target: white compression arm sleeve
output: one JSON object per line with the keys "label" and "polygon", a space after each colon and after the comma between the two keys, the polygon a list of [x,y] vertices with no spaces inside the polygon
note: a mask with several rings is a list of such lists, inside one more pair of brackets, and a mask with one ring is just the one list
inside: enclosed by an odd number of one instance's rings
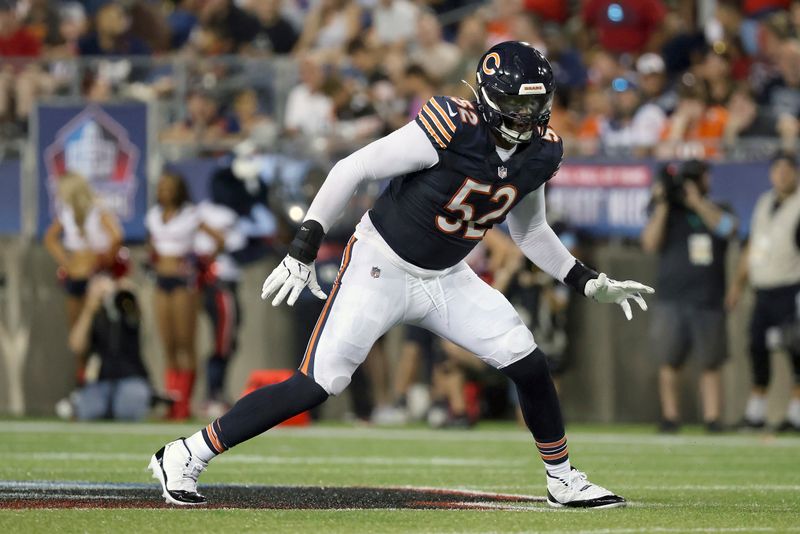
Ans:
{"label": "white compression arm sleeve", "polygon": [[318,221],[326,233],[340,215],[360,183],[367,180],[379,180],[421,170],[436,165],[439,161],[439,155],[421,128],[413,121],[386,136],[375,141],[338,162],[330,172],[309,208],[306,218]]}
{"label": "white compression arm sleeve", "polygon": [[563,282],[570,270],[575,265],[576,259],[561,242],[546,221],[545,210],[544,185],[521,200],[509,213],[507,219],[511,237],[516,242],[527,258],[543,270],[558,280]]}

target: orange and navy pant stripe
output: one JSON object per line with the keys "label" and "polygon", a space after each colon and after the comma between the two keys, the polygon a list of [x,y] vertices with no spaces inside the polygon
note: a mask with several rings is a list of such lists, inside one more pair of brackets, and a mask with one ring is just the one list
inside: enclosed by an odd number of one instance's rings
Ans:
{"label": "orange and navy pant stripe", "polygon": [[224,444],[220,437],[221,429],[218,418],[202,430],[202,435],[208,447],[217,454],[220,454],[228,449]]}
{"label": "orange and navy pant stripe", "polygon": [[555,465],[562,463],[568,459],[567,438],[563,436],[561,439],[550,442],[542,442],[536,441],[536,445],[543,461],[548,464]]}
{"label": "orange and navy pant stripe", "polygon": [[340,269],[334,282],[329,296],[312,333],[299,369],[302,373],[313,378],[314,361],[320,338],[325,327],[335,300],[341,286],[342,279],[350,263],[352,256],[352,249],[357,240],[354,235],[349,241],[345,249]]}

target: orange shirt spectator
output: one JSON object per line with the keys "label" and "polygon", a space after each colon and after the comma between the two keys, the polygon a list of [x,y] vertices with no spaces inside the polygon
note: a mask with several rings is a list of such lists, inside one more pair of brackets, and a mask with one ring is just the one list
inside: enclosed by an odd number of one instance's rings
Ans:
{"label": "orange shirt spectator", "polygon": [[705,106],[702,101],[698,107],[695,103],[688,103],[684,101],[678,107],[666,126],[661,138],[672,142],[669,146],[673,151],[672,155],[680,157],[715,157],[720,155],[722,143],[728,120],[728,112],[726,108],[720,105]]}

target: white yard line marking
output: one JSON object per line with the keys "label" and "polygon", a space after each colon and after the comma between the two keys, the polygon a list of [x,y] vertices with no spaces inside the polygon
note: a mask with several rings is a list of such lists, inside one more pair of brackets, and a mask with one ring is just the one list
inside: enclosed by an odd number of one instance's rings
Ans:
{"label": "white yard line marking", "polygon": [[[414,466],[481,467],[479,466],[516,467],[526,465],[530,462],[521,461],[517,462],[477,458],[473,459],[446,457],[373,457],[365,456],[355,457],[333,456],[284,456],[240,454],[238,455],[222,456],[214,463],[227,464],[246,464],[251,465],[255,463],[279,465],[283,464],[302,465],[361,465]],[[143,461],[147,455],[132,453],[110,453],[68,452],[53,451],[49,452],[3,453],[5,459],[63,461]]]}
{"label": "white yard line marking", "polygon": [[[400,429],[332,427],[305,427],[301,428],[279,428],[271,430],[267,435],[296,438],[314,438],[352,440],[430,441],[447,442],[501,442],[530,443],[532,439],[526,430],[513,430],[461,431],[456,430],[440,431],[421,429]],[[698,435],[672,436],[608,433],[589,433],[575,432],[569,434],[571,443],[588,443],[594,445],[636,446],[643,445],[668,446],[701,445],[712,445],[716,447],[754,446],[782,448],[800,448],[800,440],[792,437],[783,437],[766,442],[763,435],[732,435],[714,436]],[[3,433],[57,433],[119,435],[155,435],[170,436],[195,431],[199,425],[187,424],[159,424],[145,423],[135,424],[101,423],[31,422],[3,422]]]}

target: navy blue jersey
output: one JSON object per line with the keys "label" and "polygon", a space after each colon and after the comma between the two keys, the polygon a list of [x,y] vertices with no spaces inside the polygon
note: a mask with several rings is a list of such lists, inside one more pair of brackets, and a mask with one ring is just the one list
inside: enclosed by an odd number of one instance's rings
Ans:
{"label": "navy blue jersey", "polygon": [[493,134],[481,118],[474,103],[459,98],[435,96],[425,104],[415,120],[439,153],[439,162],[431,168],[394,178],[378,199],[370,213],[371,220],[382,237],[401,258],[419,267],[438,270],[453,266],[463,259],[493,225],[502,222],[508,213],[523,197],[541,186],[555,174],[562,160],[563,148],[561,140],[549,128],[543,137],[519,146],[511,157],[504,163],[497,153]]}

